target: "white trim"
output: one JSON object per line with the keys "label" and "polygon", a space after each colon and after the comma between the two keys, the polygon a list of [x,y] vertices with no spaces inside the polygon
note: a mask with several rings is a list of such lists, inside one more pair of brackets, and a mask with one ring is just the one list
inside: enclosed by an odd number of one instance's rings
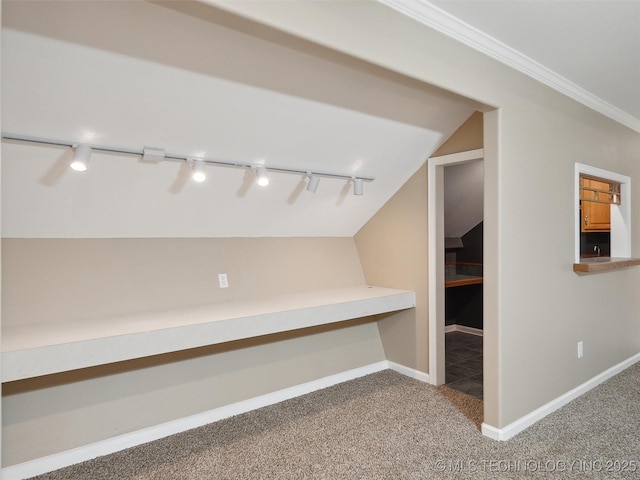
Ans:
{"label": "white trim", "polygon": [[631,177],[580,163],[575,163],[574,172],[574,262],[580,263],[580,242],[581,226],[580,201],[580,174],[587,174],[621,183],[621,205],[611,205],[611,238],[610,257],[627,258],[631,257]]}
{"label": "white trim", "polygon": [[484,156],[484,151],[481,147],[480,149],[478,149],[443,155],[429,158],[429,162],[433,162],[435,166],[436,165],[441,165],[460,164],[476,160],[482,160]]}
{"label": "white trim", "polygon": [[[402,373],[412,370],[384,360],[375,363],[318,379],[222,407],[118,436],[98,442],[8,467],[2,468],[0,477],[4,480],[19,480],[45,473],[159,439],[270,405],[370,374],[391,368]],[[412,378],[418,378],[408,373]]]}
{"label": "white trim", "polygon": [[415,369],[413,369],[397,363],[389,361],[387,360],[388,368],[408,377],[427,383],[430,383],[429,375],[425,373]]}
{"label": "white trim", "polygon": [[483,422],[481,426],[481,433],[485,436],[494,440],[500,441],[504,441],[509,438],[503,438],[501,429],[494,427]]}
{"label": "white trim", "polygon": [[[429,374],[389,361],[378,362],[263,395],[205,412],[122,435],[109,439],[1,469],[1,478],[5,480],[20,480],[49,472],[98,457],[156,440],[217,421],[280,402],[386,369],[391,369],[407,376],[430,384]],[[640,360],[640,353],[602,373],[554,400],[501,429],[482,423],[482,434],[495,440],[506,441],[529,426]]]}
{"label": "white trim", "polygon": [[483,330],[481,329],[455,324],[450,325],[446,325],[444,329],[445,333],[456,332],[460,332],[473,335],[479,336],[483,336]]}
{"label": "white trim", "polygon": [[640,119],[609,103],[527,56],[425,0],[377,0],[381,3],[492,58],[533,78],[563,94],[596,111],[640,133]]}
{"label": "white trim", "polygon": [[443,169],[445,165],[460,164],[484,159],[484,149],[473,150],[430,158],[427,163],[428,173],[428,243],[429,303],[428,307],[429,323],[429,374],[430,382],[435,385],[443,384],[445,379],[444,363],[444,246],[443,181]]}
{"label": "white trim", "polygon": [[517,420],[502,428],[497,428],[484,423],[482,425],[482,434],[495,440],[504,441],[508,440],[543,418],[567,404],[610,378],[628,368],[640,360],[640,352],[626,360],[608,369],[589,380]]}

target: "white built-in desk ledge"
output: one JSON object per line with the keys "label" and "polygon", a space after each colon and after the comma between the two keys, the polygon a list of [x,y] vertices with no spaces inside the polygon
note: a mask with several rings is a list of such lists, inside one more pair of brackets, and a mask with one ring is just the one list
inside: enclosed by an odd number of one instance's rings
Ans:
{"label": "white built-in desk ledge", "polygon": [[368,286],[353,287],[284,295],[251,300],[231,301],[193,307],[77,322],[58,322],[2,327],[2,381],[6,382],[204,346],[264,335],[316,326],[402,310],[415,307],[415,292]]}

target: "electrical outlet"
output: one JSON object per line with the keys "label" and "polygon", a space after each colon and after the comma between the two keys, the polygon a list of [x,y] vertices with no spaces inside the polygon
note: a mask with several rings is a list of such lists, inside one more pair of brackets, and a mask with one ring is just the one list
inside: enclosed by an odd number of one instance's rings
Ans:
{"label": "electrical outlet", "polygon": [[228,278],[226,273],[220,273],[222,274],[218,274],[219,286],[221,288],[227,288],[229,287]]}
{"label": "electrical outlet", "polygon": [[579,341],[577,344],[577,356],[579,359],[583,357],[583,341]]}

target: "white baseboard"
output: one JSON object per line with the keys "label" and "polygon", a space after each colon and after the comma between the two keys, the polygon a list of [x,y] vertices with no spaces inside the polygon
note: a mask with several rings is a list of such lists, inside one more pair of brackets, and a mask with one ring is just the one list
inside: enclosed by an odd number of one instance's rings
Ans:
{"label": "white baseboard", "polygon": [[445,326],[445,333],[453,332],[457,331],[465,333],[479,336],[483,336],[483,330],[471,327],[455,324]]}
{"label": "white baseboard", "polygon": [[428,374],[405,366],[391,361],[387,361],[388,368],[393,370],[406,376],[426,383],[430,383]]}
{"label": "white baseboard", "polygon": [[[322,378],[205,412],[115,437],[109,439],[1,469],[1,478],[5,480],[20,480],[45,473],[162,438],[246,412],[277,403],[373,373],[387,369],[391,369],[406,376],[429,383],[429,374],[389,361],[381,361],[375,363]],[[482,423],[482,434],[496,440],[507,440],[549,414],[640,360],[640,353],[609,369],[563,395],[501,429]]]}
{"label": "white baseboard", "polygon": [[376,372],[391,368],[395,370],[386,360],[375,363],[318,379],[201,413],[114,437],[109,439],[26,462],[3,468],[0,475],[3,480],[20,480],[56,470],[101,456],[109,454],[218,421],[236,415],[274,404]]}
{"label": "white baseboard", "polygon": [[548,415],[617,374],[639,361],[640,361],[640,353],[639,353],[599,374],[575,388],[551,401],[517,420],[502,428],[497,428],[484,423],[482,425],[482,434],[495,440],[506,441]]}

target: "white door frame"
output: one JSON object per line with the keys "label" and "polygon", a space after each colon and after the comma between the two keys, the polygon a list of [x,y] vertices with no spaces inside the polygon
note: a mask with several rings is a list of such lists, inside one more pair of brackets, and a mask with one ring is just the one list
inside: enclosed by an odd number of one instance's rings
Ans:
{"label": "white door frame", "polygon": [[444,167],[456,164],[461,164],[484,159],[484,149],[475,150],[429,158],[428,163],[428,234],[429,306],[429,380],[431,384],[440,385],[445,383],[445,362],[444,333],[445,323],[444,302],[444,207]]}

